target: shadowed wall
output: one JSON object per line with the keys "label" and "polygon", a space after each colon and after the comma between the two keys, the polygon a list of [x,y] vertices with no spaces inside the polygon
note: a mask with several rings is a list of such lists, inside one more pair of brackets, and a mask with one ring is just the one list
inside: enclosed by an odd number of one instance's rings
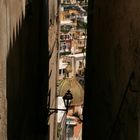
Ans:
{"label": "shadowed wall", "polygon": [[[10,49],[9,50],[7,60],[7,102],[8,106],[7,107],[8,111],[7,116],[8,116],[7,120],[8,128],[8,140],[45,140],[48,134],[47,129],[45,109],[46,105],[46,98],[48,83],[47,74],[48,76],[48,65],[47,61],[48,59],[47,54],[48,56],[48,50],[47,37],[46,38],[43,36],[47,36],[48,31],[47,21],[42,19],[47,16],[43,14],[48,5],[43,4],[43,1],[34,1],[31,6],[29,11],[27,8],[26,14],[24,19],[23,17],[22,23],[16,33],[13,34],[13,41],[11,41]],[[44,26],[43,21],[47,24]]]}
{"label": "shadowed wall", "polygon": [[95,1],[89,0],[88,23],[88,40],[87,57],[87,61],[85,95],[84,116],[83,139],[88,140],[86,139],[103,140],[139,140],[139,105],[140,83],[140,29],[140,2],[136,0],[117,0],[113,1],[93,0]]}

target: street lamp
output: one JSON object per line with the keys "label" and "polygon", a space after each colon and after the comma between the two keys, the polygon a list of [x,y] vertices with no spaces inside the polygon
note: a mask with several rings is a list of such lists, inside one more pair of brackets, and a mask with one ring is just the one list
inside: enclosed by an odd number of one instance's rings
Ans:
{"label": "street lamp", "polygon": [[71,102],[73,98],[73,97],[70,90],[69,89],[63,97],[64,104],[66,108],[66,112],[67,112],[69,107],[70,107]]}
{"label": "street lamp", "polygon": [[66,109],[50,108],[50,107],[47,108],[48,114],[47,112],[48,118],[51,114],[56,113],[59,111],[64,111],[68,112],[68,110],[70,106],[71,102],[73,98],[72,94],[70,90],[69,89],[63,97],[64,104],[66,108]]}

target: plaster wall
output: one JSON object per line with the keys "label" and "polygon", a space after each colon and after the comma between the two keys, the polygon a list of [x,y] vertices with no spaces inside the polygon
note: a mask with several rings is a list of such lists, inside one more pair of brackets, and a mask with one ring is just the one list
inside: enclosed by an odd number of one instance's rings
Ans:
{"label": "plaster wall", "polygon": [[[11,34],[13,37],[13,33],[16,27],[16,25],[18,25],[21,18],[25,11],[23,7],[25,7],[22,5],[25,5],[25,1],[18,1],[16,0],[12,1],[14,3],[16,3],[16,5],[11,4],[11,2],[11,1],[7,0],[5,1],[0,1],[0,18],[1,16],[0,25],[0,139],[2,140],[6,140],[7,138],[7,108],[6,83],[7,83],[6,76],[7,78],[6,73],[7,70],[6,65],[6,59],[7,57],[10,44],[10,40],[11,42],[12,40]],[[15,12],[15,8],[18,12],[16,14]],[[13,17],[15,18],[12,18]]]}
{"label": "plaster wall", "polygon": [[[32,2],[30,9],[26,9],[24,0],[17,1],[17,0],[10,1],[10,0],[0,1],[0,18],[1,16],[0,25],[0,140],[44,140],[49,139],[49,135],[48,131],[46,111],[48,95],[49,91],[51,91],[51,104],[55,105],[55,97],[56,93],[55,89],[56,83],[56,60],[57,56],[56,52],[57,48],[57,42],[56,38],[57,30],[56,22],[57,16],[54,10],[57,10],[57,4],[54,0],[54,5],[49,5],[52,1],[45,0],[41,1],[36,0]],[[49,122],[51,126],[50,130],[51,138],[54,139],[56,134],[55,124],[55,120],[53,119]],[[53,27],[51,33],[55,36],[54,38],[49,36],[49,26]],[[53,47],[53,55],[48,54]],[[53,17],[54,18],[53,22],[49,19]],[[49,75],[51,70],[52,70],[51,76]],[[50,7],[50,13],[48,12]]]}
{"label": "plaster wall", "polygon": [[[49,85],[48,89],[50,96],[50,106],[51,108],[55,108],[57,107],[57,103],[56,99],[57,95],[56,86],[58,70],[57,71],[58,65],[58,54],[59,46],[58,42],[59,36],[59,32],[58,30],[59,26],[58,21],[59,23],[58,15],[59,17],[58,9],[59,11],[59,2],[55,0],[48,0],[49,4],[48,10],[49,8],[48,15],[49,22],[48,31],[48,42],[49,60],[48,68],[49,72]],[[56,113],[55,113],[51,115],[49,119],[50,130],[49,135],[50,136],[49,139],[52,140],[56,140],[57,138],[57,126]]]}
{"label": "plaster wall", "polygon": [[136,140],[140,139],[139,134],[139,109],[140,77],[140,38],[140,2],[137,0],[117,0],[113,1],[93,0],[95,1],[89,0],[88,23],[88,33],[87,56],[86,63],[87,61],[86,72],[86,84],[85,88],[86,92],[85,94],[84,117],[83,137],[86,139],[103,140]]}

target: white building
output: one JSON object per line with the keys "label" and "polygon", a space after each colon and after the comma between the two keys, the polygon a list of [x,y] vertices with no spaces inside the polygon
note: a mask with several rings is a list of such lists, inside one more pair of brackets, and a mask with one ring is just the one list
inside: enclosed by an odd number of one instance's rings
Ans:
{"label": "white building", "polygon": [[84,70],[86,62],[85,57],[86,57],[86,53],[81,53],[77,54],[72,54],[64,56],[63,57],[59,59],[59,79],[63,79],[66,75],[64,74],[66,74],[66,70],[68,67],[69,64],[71,66],[71,70],[67,71],[69,72],[69,78],[75,76],[77,74],[81,74],[79,72],[81,71],[79,70]]}
{"label": "white building", "polygon": [[[57,130],[57,136],[58,140],[64,140],[66,136],[66,112],[64,111],[58,111],[57,116],[57,127],[58,125]],[[58,107],[57,105],[58,109],[66,109],[64,104],[63,99],[60,95],[58,98],[57,96],[58,102]]]}

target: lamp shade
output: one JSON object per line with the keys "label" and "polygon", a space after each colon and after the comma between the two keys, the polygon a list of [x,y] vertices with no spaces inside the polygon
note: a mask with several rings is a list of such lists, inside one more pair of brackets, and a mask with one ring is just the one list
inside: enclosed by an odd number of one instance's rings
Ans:
{"label": "lamp shade", "polygon": [[73,98],[73,97],[70,90],[69,89],[63,97],[63,99],[66,109],[68,109],[70,105]]}

